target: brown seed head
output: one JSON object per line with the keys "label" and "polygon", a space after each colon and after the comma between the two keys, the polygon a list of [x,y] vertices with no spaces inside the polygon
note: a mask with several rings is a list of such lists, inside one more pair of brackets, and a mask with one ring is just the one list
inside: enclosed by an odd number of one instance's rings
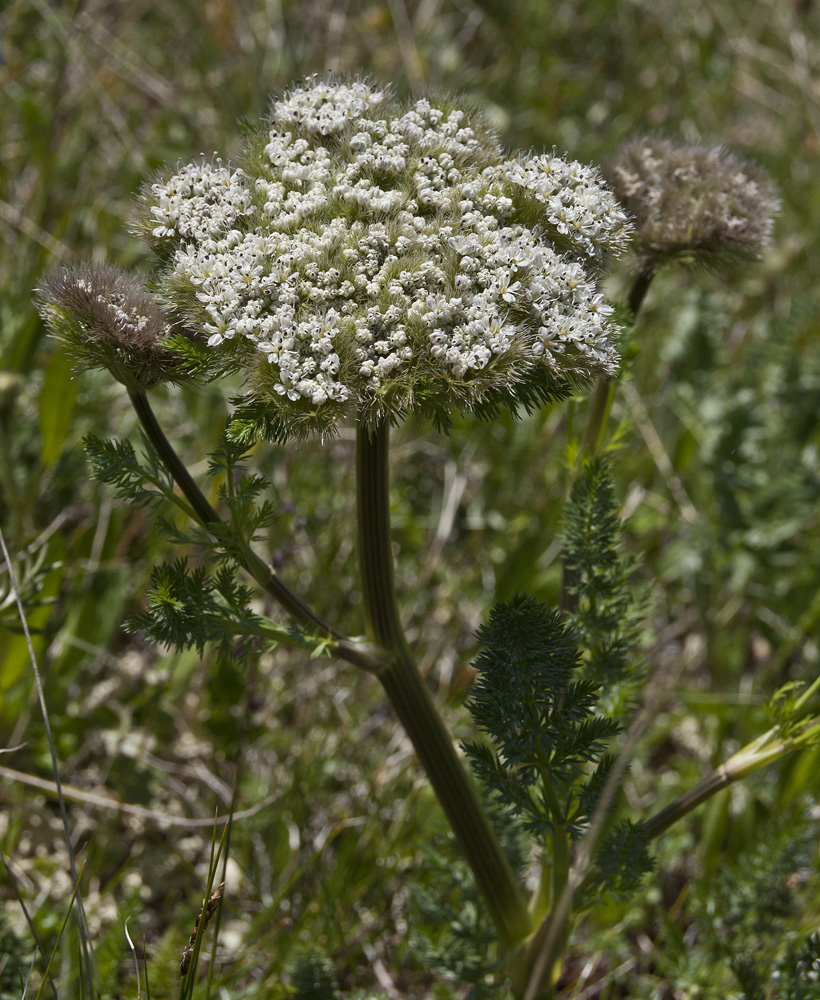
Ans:
{"label": "brown seed head", "polygon": [[741,257],[757,257],[770,243],[773,221],[779,202],[773,184],[759,168],[749,164],[718,146],[700,146],[663,138],[646,138],[625,143],[601,170],[621,203],[634,218],[639,253],[646,264],[659,266],[666,259],[682,259],[712,264]]}
{"label": "brown seed head", "polygon": [[156,296],[147,290],[138,278],[110,266],[90,263],[56,271],[46,277],[36,292],[41,314],[54,335],[62,341],[81,369],[106,368],[121,382],[130,388],[144,389],[163,381],[181,381],[186,377],[179,358],[168,349],[167,343],[173,324]]}

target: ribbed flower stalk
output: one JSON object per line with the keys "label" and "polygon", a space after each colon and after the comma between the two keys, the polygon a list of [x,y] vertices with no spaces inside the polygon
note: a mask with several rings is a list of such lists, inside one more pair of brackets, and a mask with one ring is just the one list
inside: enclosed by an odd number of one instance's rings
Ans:
{"label": "ribbed flower stalk", "polygon": [[395,592],[390,528],[388,454],[389,426],[383,422],[370,431],[360,426],[357,435],[357,502],[359,567],[368,638],[389,653],[389,661],[377,675],[410,740],[470,865],[503,944],[510,946],[528,935],[531,923],[524,895],[414,661],[400,621]]}
{"label": "ribbed flower stalk", "polygon": [[[587,425],[581,445],[581,456],[586,457],[593,457],[600,454],[603,450],[610,410],[614,395],[615,379],[611,376],[606,376],[598,380],[591,398]],[[627,301],[633,322],[636,320],[639,312],[656,271],[650,266],[646,266],[637,276],[630,291]]]}

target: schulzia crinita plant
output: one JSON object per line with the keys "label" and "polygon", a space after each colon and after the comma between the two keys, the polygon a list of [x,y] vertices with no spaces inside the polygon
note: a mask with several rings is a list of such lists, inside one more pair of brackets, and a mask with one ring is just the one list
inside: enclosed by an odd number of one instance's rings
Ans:
{"label": "schulzia crinita plant", "polygon": [[[212,642],[227,656],[241,637],[328,652],[375,675],[406,729],[458,840],[505,955],[515,995],[529,998],[552,996],[569,936],[574,904],[591,906],[596,891],[629,892],[649,866],[646,841],[712,791],[693,790],[692,798],[639,825],[605,823],[623,768],[608,751],[640,681],[635,605],[626,597],[630,567],[617,557],[618,519],[605,467],[594,462],[576,482],[567,522],[568,621],[526,597],[496,610],[481,637],[486,647],[470,709],[489,742],[465,748],[490,796],[534,840],[540,853],[540,885],[529,903],[422,680],[402,629],[393,580],[388,488],[388,427],[410,414],[447,427],[455,410],[491,417],[501,408],[531,408],[597,382],[605,386],[618,369],[617,327],[596,283],[609,261],[625,248],[632,226],[596,170],[551,154],[506,156],[483,119],[444,99],[397,104],[386,90],[366,82],[311,79],[274,100],[268,121],[249,134],[239,164],[200,160],[168,170],[144,187],[136,227],[154,247],[160,263],[151,291],[110,267],[84,266],[46,278],[39,293],[44,317],[83,367],[104,366],[126,387],[153,450],[142,462],[128,443],[86,442],[98,475],[137,503],[171,502],[200,526],[193,537],[216,557],[217,572],[179,562],[155,569],[150,607],[136,622],[155,640],[200,648]],[[247,449],[256,442],[330,433],[343,418],[356,422],[358,553],[366,638],[351,636],[304,603],[256,551],[253,542],[272,516],[260,477],[236,474]],[[210,468],[222,476],[223,512],[212,508],[163,434],[146,396],[157,382],[219,378],[240,373],[245,386]],[[240,567],[291,616],[288,629],[249,610],[253,592],[236,578]],[[781,731],[767,742],[769,757],[786,751]],[[805,728],[791,731],[789,746],[812,735]],[[589,830],[579,862],[572,845]]]}

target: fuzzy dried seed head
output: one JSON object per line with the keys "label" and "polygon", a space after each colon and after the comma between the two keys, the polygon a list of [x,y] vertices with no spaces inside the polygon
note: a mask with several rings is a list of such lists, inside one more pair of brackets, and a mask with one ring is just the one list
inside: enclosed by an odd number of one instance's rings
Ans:
{"label": "fuzzy dried seed head", "polygon": [[37,291],[40,312],[52,331],[64,344],[81,369],[106,368],[121,382],[131,388],[146,388],[164,381],[178,381],[184,378],[179,359],[164,346],[171,331],[169,319],[157,297],[148,291],[138,278],[107,265],[86,264],[60,270],[47,276]]}
{"label": "fuzzy dried seed head", "polygon": [[625,143],[601,170],[618,198],[634,219],[639,252],[647,264],[661,264],[665,258],[686,258],[710,263],[738,257],[756,257],[769,245],[773,222],[779,203],[773,184],[762,171],[718,146],[690,145],[671,139],[646,138]]}

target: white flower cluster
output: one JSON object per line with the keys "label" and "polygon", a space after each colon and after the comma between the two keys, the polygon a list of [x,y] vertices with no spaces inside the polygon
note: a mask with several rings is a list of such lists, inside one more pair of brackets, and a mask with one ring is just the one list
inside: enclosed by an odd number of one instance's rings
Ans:
{"label": "white flower cluster", "polygon": [[273,116],[277,123],[286,126],[290,125],[316,135],[324,136],[338,134],[372,107],[376,107],[386,100],[386,95],[363,82],[350,83],[317,82],[307,87],[296,88],[283,96],[275,105]]}
{"label": "white flower cluster", "polygon": [[156,199],[150,210],[154,225],[152,235],[157,238],[178,236],[194,239],[207,238],[231,228],[240,216],[252,211],[250,194],[242,183],[242,170],[231,172],[217,160],[217,165],[200,162],[188,164],[166,181],[152,185],[151,192]]}
{"label": "white flower cluster", "polygon": [[243,343],[269,362],[262,380],[280,399],[314,408],[330,402],[354,404],[360,411],[411,408],[416,398],[439,397],[442,406],[478,403],[493,396],[513,401],[521,384],[560,385],[614,372],[618,362],[610,313],[595,285],[601,263],[621,249],[630,232],[626,218],[594,170],[552,155],[503,161],[493,133],[459,109],[418,100],[408,109],[393,104],[385,93],[364,83],[310,81],[274,102],[268,129],[249,143],[241,170],[193,163],[146,190],[146,228],[157,242],[171,243],[171,261],[165,282],[166,293],[208,337],[208,345],[235,358]]}
{"label": "white flower cluster", "polygon": [[545,219],[562,235],[575,242],[585,255],[599,258],[610,249],[608,245],[613,238],[618,241],[626,218],[612,194],[602,188],[601,178],[597,169],[552,155],[543,155],[534,158],[520,159],[504,166],[504,176],[510,183],[523,187],[545,206]]}

